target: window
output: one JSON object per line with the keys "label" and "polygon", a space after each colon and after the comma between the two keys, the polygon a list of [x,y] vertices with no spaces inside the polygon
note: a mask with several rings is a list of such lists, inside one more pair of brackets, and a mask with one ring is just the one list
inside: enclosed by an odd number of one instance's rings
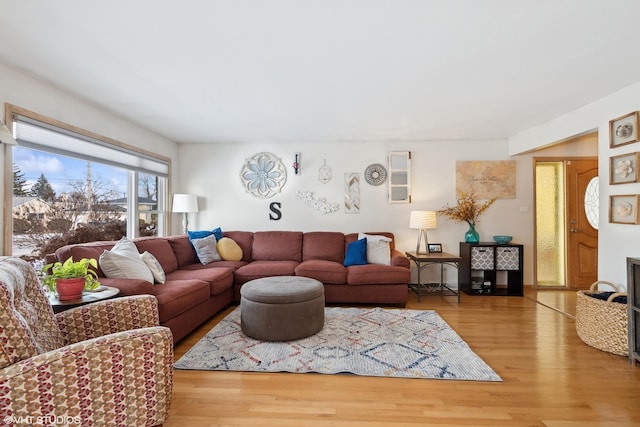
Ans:
{"label": "window", "polygon": [[585,190],[584,203],[585,214],[587,219],[589,223],[596,231],[599,227],[599,178],[596,176],[590,180]]}
{"label": "window", "polygon": [[165,234],[165,201],[170,160],[103,137],[25,112],[14,106],[13,123],[14,136],[20,145],[13,147],[13,199],[12,210],[13,226],[12,255],[27,257],[41,257],[61,246],[72,242],[117,239],[125,235],[131,238],[140,236],[161,235]]}
{"label": "window", "polygon": [[537,254],[536,271],[537,285],[541,287],[550,287],[565,286],[565,278],[566,274],[564,257],[565,251],[565,200],[564,196],[565,180],[565,170],[563,161],[540,161],[535,163],[536,209],[536,246]]}

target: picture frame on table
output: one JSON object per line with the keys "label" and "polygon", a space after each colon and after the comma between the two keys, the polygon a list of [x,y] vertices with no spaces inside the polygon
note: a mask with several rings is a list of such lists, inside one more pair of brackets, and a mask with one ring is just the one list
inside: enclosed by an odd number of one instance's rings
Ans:
{"label": "picture frame on table", "polygon": [[609,169],[610,175],[609,184],[619,184],[640,182],[640,173],[638,170],[638,166],[640,163],[640,152],[634,152],[610,157],[610,162]]}
{"label": "picture frame on table", "polygon": [[429,243],[428,246],[428,252],[431,253],[441,253],[443,252],[442,248],[442,244],[438,243]]}
{"label": "picture frame on table", "polygon": [[618,147],[638,141],[638,129],[640,126],[640,113],[636,111],[609,121],[610,144],[610,148]]}
{"label": "picture frame on table", "polygon": [[609,214],[609,223],[628,224],[640,224],[640,216],[638,212],[638,208],[640,199],[640,195],[636,194],[628,194],[624,195],[610,195]]}

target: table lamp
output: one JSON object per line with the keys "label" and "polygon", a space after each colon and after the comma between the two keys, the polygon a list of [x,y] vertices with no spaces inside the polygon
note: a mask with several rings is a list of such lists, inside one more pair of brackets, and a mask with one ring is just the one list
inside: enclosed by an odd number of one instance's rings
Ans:
{"label": "table lamp", "polygon": [[172,212],[177,213],[183,213],[183,231],[186,235],[188,228],[188,213],[193,212],[198,212],[198,203],[196,195],[188,194],[174,194],[173,199]]}
{"label": "table lamp", "polygon": [[[427,229],[433,229],[437,228],[437,224],[436,211],[411,211],[409,228],[414,229],[418,229],[419,231],[416,250],[416,254],[424,253],[428,253],[428,244]],[[425,248],[425,252],[420,252],[420,248],[423,234],[424,234]]]}

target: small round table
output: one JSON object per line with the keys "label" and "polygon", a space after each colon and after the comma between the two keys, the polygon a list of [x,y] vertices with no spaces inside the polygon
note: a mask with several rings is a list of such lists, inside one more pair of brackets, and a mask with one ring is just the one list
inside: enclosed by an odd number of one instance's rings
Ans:
{"label": "small round table", "polygon": [[114,297],[120,293],[120,289],[113,287],[105,286],[101,286],[94,291],[84,291],[81,298],[65,301],[60,301],[55,293],[56,292],[50,292],[48,298],[55,314],[69,309],[75,307]]}

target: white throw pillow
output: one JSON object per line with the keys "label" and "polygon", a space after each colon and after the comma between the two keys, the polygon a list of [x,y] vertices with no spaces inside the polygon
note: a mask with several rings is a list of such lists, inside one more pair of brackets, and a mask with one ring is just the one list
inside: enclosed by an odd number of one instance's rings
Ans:
{"label": "white throw pillow", "polygon": [[390,265],[391,252],[390,251],[390,244],[391,240],[389,237],[378,235],[370,235],[359,232],[358,239],[367,238],[367,262],[371,264],[375,264]]}
{"label": "white throw pillow", "polygon": [[161,265],[155,256],[146,250],[145,252],[140,255],[141,258],[151,272],[156,283],[163,284],[166,282],[166,276],[164,271]]}
{"label": "white throw pillow", "polygon": [[99,258],[99,264],[106,277],[111,278],[118,278],[141,279],[153,283],[154,278],[150,270],[141,258],[136,246],[132,241],[124,237],[114,245],[110,251],[105,250]]}
{"label": "white throw pillow", "polygon": [[211,235],[204,238],[190,240],[196,251],[197,256],[200,262],[205,265],[214,261],[218,261],[222,259],[219,254],[216,248],[216,243],[217,241],[214,235]]}

